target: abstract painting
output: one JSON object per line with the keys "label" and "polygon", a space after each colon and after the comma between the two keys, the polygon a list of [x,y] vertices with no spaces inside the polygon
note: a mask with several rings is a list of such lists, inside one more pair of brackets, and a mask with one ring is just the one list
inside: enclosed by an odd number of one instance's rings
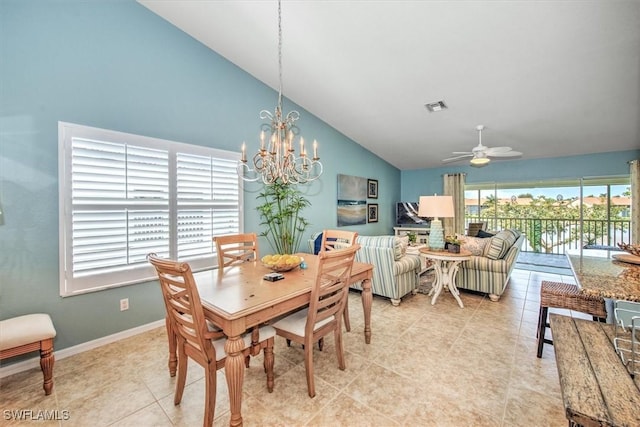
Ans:
{"label": "abstract painting", "polygon": [[367,195],[367,178],[338,174],[337,217],[337,226],[348,226],[366,224],[367,220],[367,205],[366,201]]}

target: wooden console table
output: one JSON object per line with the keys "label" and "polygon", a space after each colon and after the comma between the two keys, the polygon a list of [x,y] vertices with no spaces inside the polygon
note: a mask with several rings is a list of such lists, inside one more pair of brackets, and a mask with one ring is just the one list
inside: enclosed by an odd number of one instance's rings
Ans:
{"label": "wooden console table", "polygon": [[598,426],[640,426],[640,378],[633,379],[615,351],[613,344],[613,325],[554,314],[550,314],[550,323],[553,337],[556,360],[566,417],[571,422],[585,427]]}
{"label": "wooden console table", "polygon": [[401,237],[407,235],[408,232],[412,232],[416,233],[417,243],[420,244],[428,244],[428,239],[430,228],[412,227],[394,227],[395,236]]}

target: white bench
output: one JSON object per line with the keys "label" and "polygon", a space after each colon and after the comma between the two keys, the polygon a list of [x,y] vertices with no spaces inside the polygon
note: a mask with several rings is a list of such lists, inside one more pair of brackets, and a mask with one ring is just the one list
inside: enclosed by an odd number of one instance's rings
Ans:
{"label": "white bench", "polygon": [[40,313],[20,316],[0,321],[0,360],[39,350],[40,354],[40,365],[43,373],[44,379],[43,387],[46,395],[51,393],[53,386],[53,367],[54,363],[53,344],[53,339],[56,335],[56,331],[49,315]]}

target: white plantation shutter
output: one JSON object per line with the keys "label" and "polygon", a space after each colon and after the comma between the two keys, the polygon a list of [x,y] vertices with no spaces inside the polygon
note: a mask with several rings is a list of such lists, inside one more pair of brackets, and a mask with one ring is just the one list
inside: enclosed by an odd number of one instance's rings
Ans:
{"label": "white plantation shutter", "polygon": [[202,256],[212,253],[214,245],[211,236],[235,233],[239,233],[239,194],[238,177],[236,171],[237,160],[215,158],[212,156],[187,154],[179,152],[177,156],[177,225],[178,229],[177,246],[178,258]]}
{"label": "white plantation shutter", "polygon": [[152,279],[156,276],[146,261],[147,253],[154,252],[164,257],[189,261],[194,269],[214,267],[212,235],[241,232],[242,197],[235,167],[239,154],[117,132],[64,123],[60,123],[60,281],[61,295],[66,296]]}

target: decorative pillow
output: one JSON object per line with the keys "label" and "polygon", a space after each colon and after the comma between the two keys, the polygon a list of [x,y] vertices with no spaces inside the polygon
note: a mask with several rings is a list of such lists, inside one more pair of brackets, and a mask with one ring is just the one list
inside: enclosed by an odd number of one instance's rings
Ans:
{"label": "decorative pillow", "polygon": [[402,241],[400,237],[395,236],[394,239],[394,260],[397,261],[401,259],[403,255],[403,246]]}
{"label": "decorative pillow", "polygon": [[351,245],[351,244],[345,241],[338,240],[334,245],[334,249],[345,249],[350,247]]}
{"label": "decorative pillow", "polygon": [[494,235],[494,234],[487,232],[483,230],[479,230],[477,236],[479,238],[486,238],[493,237]]}
{"label": "decorative pillow", "polygon": [[314,254],[316,255],[320,252],[322,244],[323,233],[319,233],[314,242]]}
{"label": "decorative pillow", "polygon": [[402,246],[402,255],[403,257],[406,253],[407,248],[409,245],[409,237],[407,236],[402,236],[400,238]]}
{"label": "decorative pillow", "polygon": [[461,249],[464,249],[472,253],[472,255],[478,256],[482,256],[484,252],[485,248],[489,242],[489,240],[484,238],[465,236],[460,236],[459,239],[462,242]]}
{"label": "decorative pillow", "polygon": [[519,236],[519,231],[508,229],[499,232],[494,236],[489,239],[489,244],[485,247],[484,256],[494,260],[502,259],[509,249],[515,242]]}

